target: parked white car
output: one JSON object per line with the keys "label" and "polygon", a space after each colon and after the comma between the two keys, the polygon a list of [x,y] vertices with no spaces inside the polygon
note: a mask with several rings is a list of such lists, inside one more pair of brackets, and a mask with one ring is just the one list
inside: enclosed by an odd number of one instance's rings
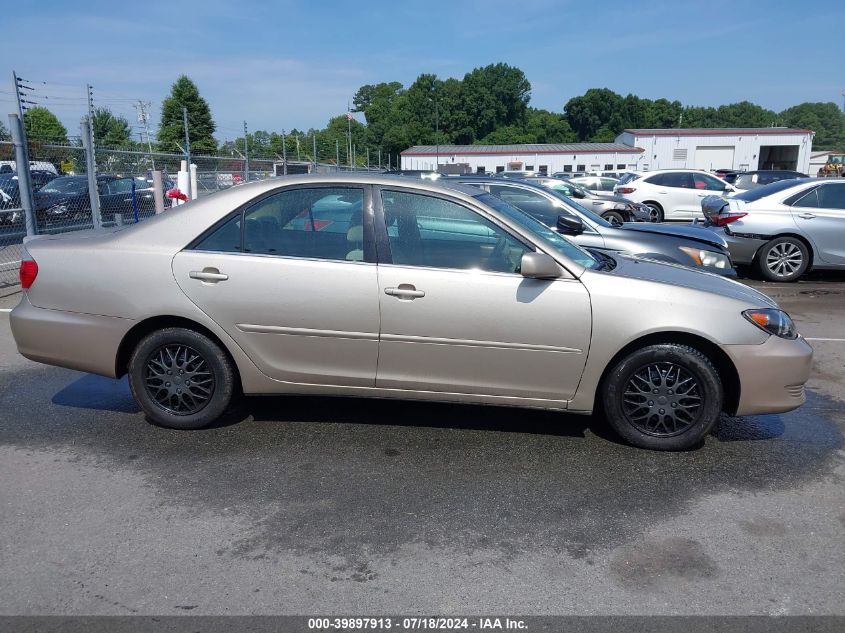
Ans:
{"label": "parked white car", "polygon": [[705,171],[680,169],[632,173],[621,180],[614,188],[614,192],[651,208],[659,221],[670,220],[689,220],[702,217],[701,204],[703,198],[710,195],[728,195],[737,192],[735,187]]}

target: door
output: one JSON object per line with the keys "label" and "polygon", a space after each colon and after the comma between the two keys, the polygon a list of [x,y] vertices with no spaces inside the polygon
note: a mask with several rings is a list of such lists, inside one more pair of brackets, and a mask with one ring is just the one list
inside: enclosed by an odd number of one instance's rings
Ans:
{"label": "door", "polygon": [[692,176],[698,202],[694,212],[694,217],[705,217],[701,207],[701,203],[705,197],[716,195],[725,195],[727,191],[732,190],[726,183],[712,176],[701,173],[694,173]]}
{"label": "door", "polygon": [[665,172],[648,181],[656,185],[657,201],[663,206],[665,219],[689,219],[700,213],[700,200],[698,192],[694,187],[692,175],[688,172]]}
{"label": "door", "polygon": [[845,183],[825,183],[806,194],[792,205],[792,213],[797,226],[813,241],[815,254],[822,261],[830,264],[845,265]]}
{"label": "door", "polygon": [[591,319],[588,293],[578,280],[535,280],[523,278],[518,272],[522,254],[533,249],[479,212],[443,197],[392,189],[381,191],[384,223],[378,275],[382,322],[376,385],[381,388],[566,400],[573,396],[582,372],[590,337]]}
{"label": "door", "polygon": [[734,146],[697,146],[695,152],[694,168],[699,170],[710,171],[718,169],[733,168],[735,150]]}
{"label": "door", "polygon": [[379,314],[377,274],[371,239],[371,214],[364,212],[365,200],[370,201],[369,191],[356,186],[292,187],[263,197],[223,222],[173,259],[173,273],[180,287],[191,300],[233,338],[268,377],[289,382],[373,387],[378,349]]}

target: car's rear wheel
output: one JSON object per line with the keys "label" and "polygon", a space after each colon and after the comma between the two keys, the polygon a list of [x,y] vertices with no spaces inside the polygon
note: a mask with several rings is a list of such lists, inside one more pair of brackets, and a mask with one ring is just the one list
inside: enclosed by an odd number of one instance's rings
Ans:
{"label": "car's rear wheel", "polygon": [[133,395],[149,420],[163,426],[179,429],[197,429],[210,425],[223,414],[231,402],[235,389],[235,376],[230,360],[220,347],[208,337],[198,332],[183,328],[166,328],[148,334],[138,343],[129,361],[129,383]]}
{"label": "car's rear wheel", "polygon": [[615,225],[622,225],[625,221],[625,217],[620,211],[610,210],[601,215],[602,217],[612,224]]}
{"label": "car's rear wheel", "polygon": [[684,450],[700,443],[718,419],[722,409],[724,392],[720,377],[712,362],[701,352],[691,347],[677,344],[655,344],[632,352],[612,367],[602,385],[601,399],[603,410],[611,427],[627,442],[640,447],[656,450]]}
{"label": "car's rear wheel", "polygon": [[649,210],[649,217],[651,222],[663,222],[664,218],[664,213],[663,209],[659,203],[653,202],[645,202],[644,204]]}
{"label": "car's rear wheel", "polygon": [[765,278],[772,281],[784,281],[788,282],[795,281],[805,273],[809,265],[810,255],[806,244],[797,238],[787,236],[774,239],[765,244],[758,253],[756,261],[758,269]]}

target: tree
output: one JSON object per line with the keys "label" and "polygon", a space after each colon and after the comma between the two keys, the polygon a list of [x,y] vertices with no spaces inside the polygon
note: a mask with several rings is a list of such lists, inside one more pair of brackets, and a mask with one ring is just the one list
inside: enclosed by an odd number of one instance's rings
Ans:
{"label": "tree", "polygon": [[112,147],[117,148],[132,146],[130,125],[127,119],[122,116],[116,116],[107,108],[101,107],[94,110],[93,121],[92,120],[95,145],[105,147]]}
{"label": "tree", "polygon": [[53,113],[46,108],[41,106],[36,106],[26,110],[23,119],[24,126],[29,140],[38,142],[64,145],[68,145],[67,130]]}
{"label": "tree", "polygon": [[779,114],[779,123],[791,127],[810,129],[816,132],[813,143],[814,148],[845,151],[845,115],[835,103],[811,103],[807,102],[788,108]]}
{"label": "tree", "polygon": [[11,141],[11,135],[9,131],[3,123],[4,122],[0,121],[0,141]]}
{"label": "tree", "polygon": [[597,133],[601,130],[600,136],[603,140],[614,131],[618,134],[625,126],[625,103],[623,98],[618,94],[606,88],[600,89],[589,89],[584,95],[572,98],[566,103],[564,110],[567,121],[576,134],[579,141],[595,141]]}
{"label": "tree", "polygon": [[475,138],[482,138],[498,127],[524,123],[531,87],[523,72],[519,69],[500,62],[476,69],[466,74],[463,80],[463,104],[466,112],[475,129]]}
{"label": "tree", "polygon": [[160,125],[158,135],[159,148],[163,151],[178,152],[180,145],[184,146],[183,107],[187,108],[188,128],[192,152],[203,153],[212,153],[217,151],[217,143],[213,135],[216,129],[208,104],[200,95],[197,86],[185,75],[181,75],[172,86],[171,93],[162,104]]}

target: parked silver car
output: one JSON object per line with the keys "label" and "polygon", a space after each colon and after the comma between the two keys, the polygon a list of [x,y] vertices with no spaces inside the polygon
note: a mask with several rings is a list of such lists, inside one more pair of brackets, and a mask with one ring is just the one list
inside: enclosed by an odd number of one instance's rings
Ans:
{"label": "parked silver car", "polygon": [[537,177],[535,178],[525,178],[524,180],[562,193],[569,198],[579,202],[583,206],[591,210],[612,224],[621,224],[634,221],[651,222],[656,220],[651,209],[644,205],[633,202],[621,196],[610,193],[604,193],[598,194],[587,189],[571,180],[547,177]]}
{"label": "parked silver car", "polygon": [[811,269],[845,269],[845,179],[805,178],[779,181],[740,193],[725,201],[722,213],[707,218],[726,239],[734,264],[752,265],[767,279],[775,281],[795,281]]}
{"label": "parked silver car", "polygon": [[249,184],[207,196],[130,227],[35,238],[25,244],[21,268],[23,298],[11,314],[11,326],[20,353],[33,360],[116,378],[128,373],[130,389],[150,421],[182,429],[204,427],[222,415],[236,394],[325,394],[508,405],[589,413],[600,410],[622,437],[635,445],[662,450],[682,449],[700,442],[722,412],[751,414],[787,411],[802,404],[813,351],[772,299],[739,283],[683,267],[622,256],[594,256],[509,204],[479,189],[404,178],[354,175],[298,176]]}

